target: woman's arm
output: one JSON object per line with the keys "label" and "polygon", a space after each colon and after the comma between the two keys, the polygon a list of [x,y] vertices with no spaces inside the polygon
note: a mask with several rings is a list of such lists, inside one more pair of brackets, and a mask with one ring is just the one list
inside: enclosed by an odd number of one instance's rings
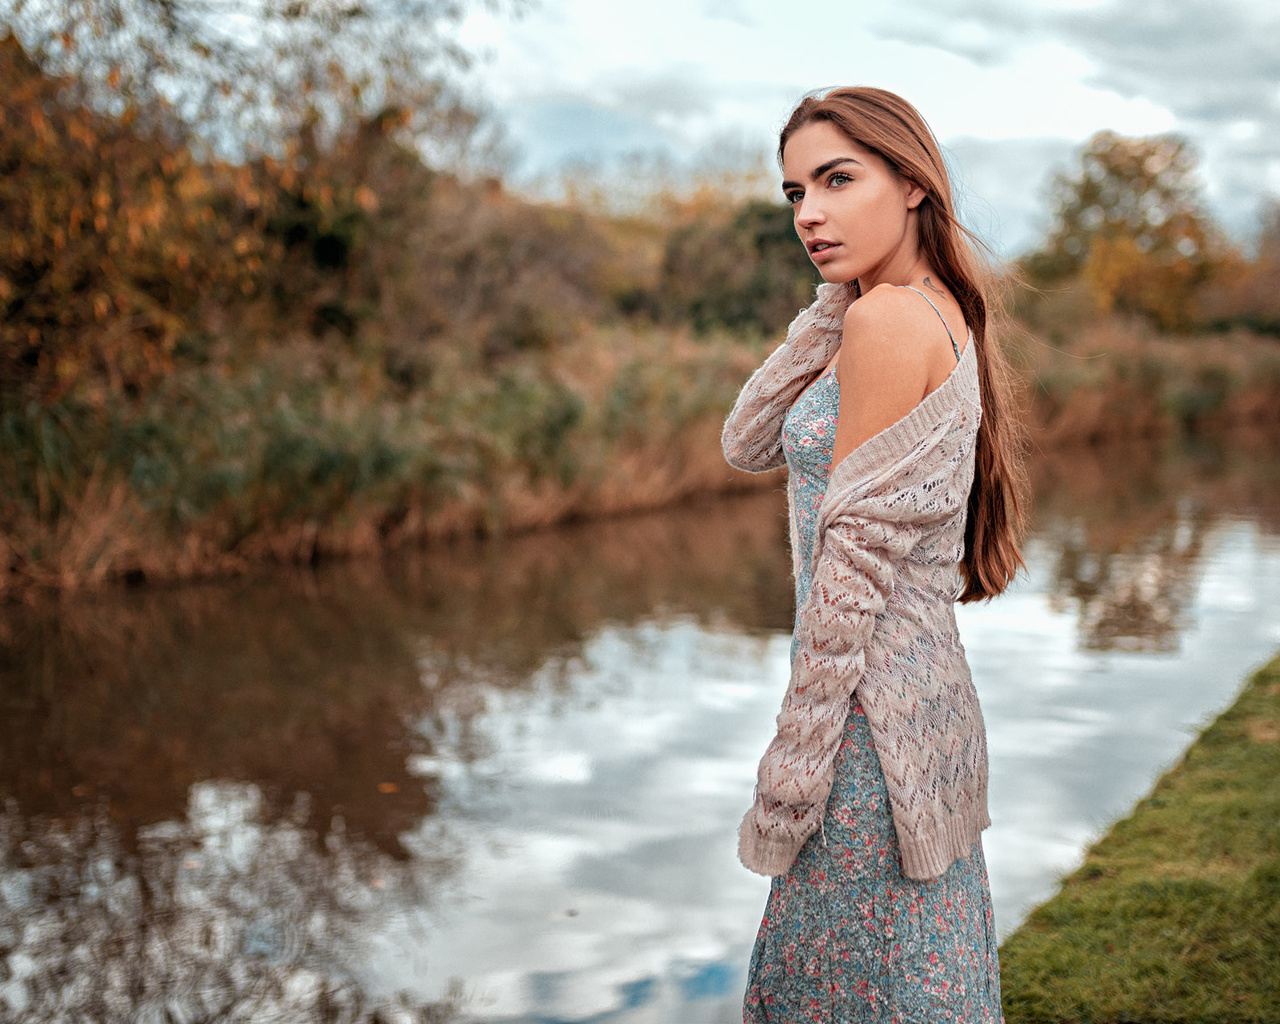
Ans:
{"label": "woman's arm", "polygon": [[722,434],[722,447],[727,461],[734,467],[751,472],[762,472],[783,466],[781,430],[786,413],[804,388],[831,359],[840,343],[845,313],[856,294],[852,285],[824,285],[819,287],[815,301],[794,319],[788,330],[787,339],[748,380],[727,419]]}
{"label": "woman's arm", "polygon": [[967,482],[957,486],[955,466],[958,439],[974,412],[958,402],[927,423],[919,423],[884,446],[892,453],[882,467],[869,466],[861,455],[846,463],[836,493],[828,494],[820,518],[811,589],[797,619],[797,646],[789,684],[777,721],[777,731],[759,764],[755,799],[739,830],[739,856],[748,869],[775,876],[786,872],[804,843],[820,826],[834,777],[834,764],[852,698],[863,683],[866,653],[877,619],[893,596],[898,563],[938,524],[956,514],[967,496]]}
{"label": "woman's arm", "polygon": [[809,597],[799,617],[799,644],[792,667],[790,684],[777,719],[777,731],[759,764],[755,799],[739,829],[739,857],[745,866],[766,876],[786,873],[806,840],[819,828],[834,778],[834,762],[849,711],[850,699],[864,672],[866,647],[878,614],[884,609],[893,587],[893,563],[915,543],[916,531],[852,508],[827,528]]}
{"label": "woman's arm", "polygon": [[[798,644],[789,687],[777,720],[778,729],[759,766],[755,799],[739,830],[739,857],[749,869],[772,876],[787,871],[806,840],[819,828],[834,777],[834,760],[847,719],[850,701],[864,675],[866,645],[894,590],[894,565],[909,552],[932,522],[909,497],[917,493],[936,493],[950,476],[949,464],[932,465],[931,453],[951,428],[954,412],[929,425],[908,450],[903,450],[858,485],[845,479],[832,515],[820,526],[810,596],[798,615]],[[844,319],[844,338],[837,365],[841,396],[833,466],[864,442],[907,416],[951,369],[935,358],[937,321],[921,317],[892,290],[876,289],[850,308]]]}

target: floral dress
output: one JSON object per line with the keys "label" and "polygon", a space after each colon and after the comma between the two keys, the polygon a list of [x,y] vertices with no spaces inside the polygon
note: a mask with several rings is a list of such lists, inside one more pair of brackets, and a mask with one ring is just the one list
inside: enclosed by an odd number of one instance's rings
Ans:
{"label": "floral dress", "polygon": [[[807,841],[788,873],[774,878],[750,963],[743,1022],[850,1024],[857,1022],[938,1024],[942,1022],[1002,1022],[996,940],[987,873],[980,842],[936,880],[920,881],[904,877],[884,779],[866,716],[854,698],[835,764],[835,778],[821,830]],[[796,581],[797,609],[803,606],[811,586],[809,558],[829,475],[839,404],[839,384],[829,369],[798,399],[786,417],[783,435],[800,568]]]}

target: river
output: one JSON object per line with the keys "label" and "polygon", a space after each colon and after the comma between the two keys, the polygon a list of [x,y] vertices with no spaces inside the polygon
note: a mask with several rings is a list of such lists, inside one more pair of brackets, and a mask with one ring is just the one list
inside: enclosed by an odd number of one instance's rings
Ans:
{"label": "river", "polygon": [[[0,614],[0,1020],[207,1020],[383,1020],[704,1024],[737,1020],[744,970],[768,884],[736,864],[733,839],[786,679],[792,606],[783,502],[776,490],[643,516],[216,584],[108,593]],[[1280,643],[1280,457],[1267,445],[1246,453],[1133,451],[1039,462],[1027,572],[1005,597],[958,613],[990,733],[992,827],[984,836],[999,930],[1006,935],[1080,858],[1084,846],[1131,806]]]}

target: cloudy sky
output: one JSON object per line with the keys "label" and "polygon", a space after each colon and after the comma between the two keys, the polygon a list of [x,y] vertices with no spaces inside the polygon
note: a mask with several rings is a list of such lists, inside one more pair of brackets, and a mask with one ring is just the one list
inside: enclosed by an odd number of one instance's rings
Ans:
{"label": "cloudy sky", "polygon": [[1046,225],[1044,191],[1052,169],[1068,166],[1078,145],[1100,128],[1136,135],[1178,130],[1197,145],[1210,209],[1234,235],[1247,239],[1264,196],[1280,191],[1280,0],[914,0],[909,4],[880,0],[804,5],[767,0],[535,0],[520,13],[476,11],[460,26],[462,44],[479,57],[471,83],[507,130],[517,180],[547,179],[563,166],[581,163],[609,166],[632,154],[660,154],[675,161],[707,163],[708,154],[768,151],[789,110],[804,92],[838,84],[873,84],[899,92],[920,108],[953,158],[971,224],[1007,254],[1033,245]]}

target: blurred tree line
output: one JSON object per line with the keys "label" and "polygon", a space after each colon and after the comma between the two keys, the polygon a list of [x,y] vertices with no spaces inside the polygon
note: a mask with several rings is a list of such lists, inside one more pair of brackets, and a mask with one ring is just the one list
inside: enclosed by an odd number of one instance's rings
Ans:
{"label": "blurred tree line", "polygon": [[1280,334],[1280,270],[1274,255],[1280,244],[1280,207],[1275,200],[1264,210],[1256,257],[1249,259],[1230,243],[1206,211],[1196,170],[1197,156],[1186,140],[1173,134],[1131,139],[1105,130],[1094,135],[1085,145],[1075,172],[1059,171],[1051,181],[1052,227],[1042,245],[1019,261],[1029,283],[1048,290],[1076,281],[1089,291],[1095,313],[1136,315],[1167,331],[1184,332],[1198,327],[1243,325],[1268,333]]}
{"label": "blurred tree line", "polygon": [[465,62],[432,28],[460,14],[459,5],[430,0],[385,0],[383,7],[301,2],[264,5],[257,43],[237,41],[235,6],[211,0],[9,0],[9,22],[26,30],[0,39],[1,181],[0,301],[6,305],[0,344],[0,388],[46,401],[74,392],[101,401],[105,392],[138,396],[182,360],[234,359],[236,349],[277,330],[303,330],[380,357],[390,378],[410,387],[430,373],[435,347],[463,348],[479,364],[548,347],[589,323],[624,317],[770,331],[784,325],[809,296],[815,276],[790,236],[790,220],[781,206],[757,201],[737,210],[703,203],[678,215],[656,249],[636,226],[511,197],[496,176],[479,180],[456,172],[476,159],[477,115],[447,87],[447,71]]}
{"label": "blurred tree line", "polygon": [[[492,163],[481,117],[448,84],[466,58],[448,45],[446,28],[463,7],[443,0],[268,0],[250,16],[229,0],[0,0],[0,202],[0,590],[32,580],[59,588],[98,578],[199,575],[267,557],[298,559],[446,532],[662,502],[698,486],[702,436],[746,371],[740,345],[698,340],[729,324],[747,336],[777,330],[807,299],[814,280],[801,249],[778,261],[787,211],[764,203],[745,211],[707,198],[672,203],[658,219],[521,200],[482,167]],[[690,283],[732,267],[718,295]]]}
{"label": "blurred tree line", "polygon": [[[712,181],[631,212],[525,200],[503,188],[499,149],[480,114],[450,83],[467,60],[447,32],[465,10],[458,0],[266,0],[250,9],[234,0],[0,0],[0,513],[0,573],[67,579],[127,572],[146,552],[200,532],[183,573],[238,557],[301,557],[429,532],[450,501],[473,510],[457,522],[497,522],[533,493],[548,509],[521,512],[526,521],[655,501],[691,485],[695,428],[707,437],[765,339],[777,338],[818,282],[782,203],[727,192]],[[1202,207],[1192,150],[1175,136],[1133,140],[1102,132],[1084,148],[1079,169],[1054,179],[1054,225],[1043,245],[1020,262],[1027,283],[1017,306],[1033,328],[1075,316],[1135,316],[1171,332],[1238,326],[1280,335],[1280,206],[1267,213],[1257,254],[1245,257],[1224,238]],[[619,498],[618,466],[648,483]]]}

